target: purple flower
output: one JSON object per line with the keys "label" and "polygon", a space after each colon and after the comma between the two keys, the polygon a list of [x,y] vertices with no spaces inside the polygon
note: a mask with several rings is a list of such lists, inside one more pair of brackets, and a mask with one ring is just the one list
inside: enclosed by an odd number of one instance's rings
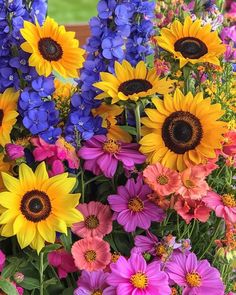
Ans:
{"label": "purple flower", "polygon": [[131,179],[127,181],[125,186],[119,186],[117,190],[117,194],[108,196],[108,201],[110,205],[112,210],[115,211],[113,218],[117,219],[117,222],[123,226],[125,231],[132,232],[136,230],[136,226],[147,230],[151,226],[151,222],[154,221],[160,222],[165,218],[165,214],[163,210],[157,207],[154,203],[150,202],[147,196],[149,194],[152,192],[148,185],[144,184],[142,180],[139,176],[137,180]]}
{"label": "purple flower", "polygon": [[196,255],[192,253],[188,255],[183,254],[175,255],[172,260],[166,264],[166,271],[172,281],[173,281],[181,287],[184,287],[182,295],[201,295],[205,294],[212,295],[224,295],[224,286],[221,280],[219,271],[215,268],[211,266],[207,260],[202,260],[198,261]]}
{"label": "purple flower", "polygon": [[117,262],[110,265],[111,273],[108,278],[107,281],[110,285],[116,287],[116,294],[119,295],[131,294],[140,295],[148,295],[152,294],[159,295],[170,295],[171,291],[168,285],[168,278],[165,272],[161,271],[159,262],[153,262],[147,265],[146,261],[140,253],[136,253],[133,251],[130,258],[127,261],[122,255]]}
{"label": "purple flower", "polygon": [[119,161],[121,161],[126,169],[133,170],[136,164],[140,164],[145,161],[145,157],[138,151],[139,145],[134,143],[126,144],[128,143],[119,142],[112,139],[107,139],[107,137],[103,135],[96,135],[85,143],[83,147],[79,151],[78,156],[85,160],[84,169],[92,172],[96,175],[103,173],[106,177],[111,178],[113,177],[116,171]]}
{"label": "purple flower", "polygon": [[6,144],[5,147],[6,152],[9,158],[12,160],[20,158],[24,156],[24,148],[23,146],[9,143],[10,144]]}
{"label": "purple flower", "polygon": [[0,250],[0,271],[1,273],[3,269],[5,264],[6,258],[5,254]]}
{"label": "purple flower", "polygon": [[112,295],[116,295],[115,288],[111,287],[110,285],[110,288],[108,284],[106,281],[110,273],[106,273],[101,270],[97,271],[90,272],[83,270],[79,279],[77,283],[78,284],[78,288],[74,291],[74,295],[86,295],[95,294]]}

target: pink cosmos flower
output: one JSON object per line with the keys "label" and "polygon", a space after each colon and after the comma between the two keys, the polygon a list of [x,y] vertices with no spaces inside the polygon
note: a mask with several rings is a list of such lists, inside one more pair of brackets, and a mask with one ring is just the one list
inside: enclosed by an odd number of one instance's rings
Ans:
{"label": "pink cosmos flower", "polygon": [[212,191],[209,191],[206,197],[203,198],[203,200],[207,206],[215,211],[216,216],[223,218],[227,221],[231,222],[232,223],[236,223],[236,201],[234,196],[230,194],[225,194],[221,196],[216,193]]}
{"label": "pink cosmos flower", "polygon": [[5,149],[8,156],[11,160],[14,160],[19,158],[24,157],[24,148],[23,146],[9,143],[5,145]]}
{"label": "pink cosmos flower", "polygon": [[5,264],[6,258],[5,254],[0,250],[0,271],[1,273],[3,269]]}
{"label": "pink cosmos flower", "polygon": [[82,295],[80,294],[87,295],[93,294],[112,295],[116,295],[115,288],[108,285],[106,281],[110,273],[106,273],[101,270],[98,271],[89,272],[85,271],[82,271],[81,275],[77,283],[78,284],[78,288],[74,291],[74,295]]}
{"label": "pink cosmos flower", "polygon": [[206,206],[205,201],[199,200],[184,199],[179,195],[178,194],[178,198],[174,206],[174,208],[180,216],[184,219],[187,224],[189,224],[192,219],[196,219],[202,222],[206,222],[208,219],[210,215],[210,209]]}
{"label": "pink cosmos flower", "polygon": [[133,251],[130,258],[127,261],[122,255],[117,262],[110,265],[111,273],[108,278],[107,281],[111,286],[116,287],[116,295],[126,295],[130,294],[141,295],[148,295],[152,294],[159,295],[170,295],[171,293],[170,287],[168,285],[168,277],[165,272],[161,271],[159,262],[153,262],[147,265],[146,261],[141,254]]}
{"label": "pink cosmos flower", "polygon": [[77,271],[77,269],[74,263],[73,257],[72,257],[71,253],[66,252],[64,249],[59,249],[61,250],[56,250],[49,253],[48,256],[48,260],[49,264],[56,268],[57,268],[58,275],[60,279],[62,278],[66,278],[68,274],[69,273]]}
{"label": "pink cosmos flower", "polygon": [[188,255],[183,254],[175,255],[171,261],[167,262],[166,267],[166,271],[172,281],[173,281],[181,287],[184,287],[182,295],[206,295],[204,294],[213,295],[224,295],[224,286],[221,280],[219,271],[215,268],[211,266],[207,260],[202,260],[198,261],[196,256],[193,252]]}
{"label": "pink cosmos flower", "polygon": [[136,164],[142,164],[145,160],[145,156],[138,151],[139,145],[135,143],[125,143],[117,141],[110,139],[103,135],[97,135],[85,142],[84,146],[80,149],[78,153],[79,157],[85,160],[84,169],[92,172],[96,175],[103,174],[108,178],[112,178],[116,171],[119,160],[123,163],[125,169],[133,170]]}
{"label": "pink cosmos flower", "polygon": [[74,147],[65,141],[62,137],[57,140],[55,144],[49,144],[39,137],[35,137],[31,139],[31,143],[36,147],[33,151],[33,155],[36,161],[45,161],[50,167],[51,165],[51,169],[48,174],[51,176],[63,173],[65,171],[64,162],[66,162],[69,168],[74,169],[78,169],[79,165],[79,160]]}
{"label": "pink cosmos flower", "polygon": [[209,191],[209,187],[205,179],[206,175],[204,169],[202,169],[201,165],[197,165],[188,168],[180,173],[182,184],[176,191],[176,193],[180,194],[183,198],[189,198],[193,200],[198,200],[200,199],[207,194],[208,189]]}
{"label": "pink cosmos flower", "polygon": [[84,217],[84,221],[77,223],[72,226],[72,232],[79,236],[83,238],[88,237],[94,237],[96,236],[102,238],[107,234],[109,234],[112,230],[112,213],[110,209],[110,206],[106,205],[104,205],[100,202],[96,202],[92,201],[87,204],[86,203],[77,205],[77,209],[83,214]]}
{"label": "pink cosmos flower", "polygon": [[174,170],[167,168],[163,166],[159,163],[155,163],[157,164],[149,165],[143,172],[144,180],[152,189],[154,191],[159,195],[162,196],[166,196],[170,194],[175,192],[179,187],[181,183],[179,174]]}
{"label": "pink cosmos flower", "polygon": [[165,214],[162,209],[157,207],[154,203],[150,202],[147,196],[151,191],[149,187],[143,183],[142,178],[138,177],[136,182],[134,179],[130,179],[127,181],[125,186],[119,186],[117,190],[117,194],[108,196],[108,201],[110,205],[112,210],[115,211],[113,218],[118,220],[116,221],[123,226],[125,231],[130,232],[135,231],[136,227],[147,229],[151,226],[151,222],[154,221],[161,222],[165,218]]}
{"label": "pink cosmos flower", "polygon": [[97,237],[89,237],[80,240],[74,243],[72,247],[71,252],[75,262],[76,267],[81,270],[94,271],[104,269],[110,262],[111,258],[110,249],[110,244]]}

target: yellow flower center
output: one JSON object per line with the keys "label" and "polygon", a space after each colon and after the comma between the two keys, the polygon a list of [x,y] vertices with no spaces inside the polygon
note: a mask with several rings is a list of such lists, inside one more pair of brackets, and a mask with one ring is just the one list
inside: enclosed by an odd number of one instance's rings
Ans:
{"label": "yellow flower center", "polygon": [[103,294],[102,290],[96,290],[90,295],[102,295]]}
{"label": "yellow flower center", "polygon": [[94,229],[98,227],[99,223],[99,222],[98,218],[94,215],[89,215],[91,216],[87,216],[85,220],[85,226],[89,229]]}
{"label": "yellow flower center", "polygon": [[117,261],[120,257],[121,255],[118,253],[116,252],[112,254],[111,258],[111,262],[116,263],[114,262],[118,262]]}
{"label": "yellow flower center", "polygon": [[223,204],[228,207],[236,207],[236,202],[234,196],[231,194],[224,194],[222,197]]}
{"label": "yellow flower center", "polygon": [[136,288],[142,289],[146,288],[148,284],[148,280],[147,276],[143,273],[141,272],[137,272],[137,273],[131,276],[130,281],[132,285]]}
{"label": "yellow flower center", "polygon": [[134,197],[136,198],[131,199],[128,204],[128,208],[132,211],[135,212],[139,212],[143,210],[144,209],[144,205],[142,200],[138,197]]}
{"label": "yellow flower center", "polygon": [[201,284],[201,277],[198,273],[194,272],[190,273],[187,273],[186,278],[186,280],[190,287],[199,287]]}
{"label": "yellow flower center", "polygon": [[185,187],[189,189],[190,189],[195,187],[195,184],[189,179],[187,179],[184,183]]}
{"label": "yellow flower center", "polygon": [[178,295],[178,292],[176,288],[172,287],[171,290],[171,295]]}
{"label": "yellow flower center", "polygon": [[166,254],[167,252],[165,247],[163,246],[165,245],[160,244],[158,246],[157,244],[155,251],[156,249],[156,255],[160,257],[161,256]]}
{"label": "yellow flower center", "polygon": [[66,139],[62,138],[59,138],[58,140],[68,151],[73,152],[75,151],[75,149],[71,144],[64,140]]}
{"label": "yellow flower center", "polygon": [[87,262],[92,262],[96,260],[96,256],[97,256],[95,251],[93,250],[89,250],[85,252],[84,256]]}
{"label": "yellow flower center", "polygon": [[120,146],[118,142],[112,139],[110,139],[106,141],[103,146],[103,150],[109,153],[115,154],[115,153],[119,152],[120,148]]}
{"label": "yellow flower center", "polygon": [[156,180],[157,180],[157,182],[161,185],[165,185],[169,182],[169,178],[168,177],[164,175],[159,175],[161,176],[158,176]]}

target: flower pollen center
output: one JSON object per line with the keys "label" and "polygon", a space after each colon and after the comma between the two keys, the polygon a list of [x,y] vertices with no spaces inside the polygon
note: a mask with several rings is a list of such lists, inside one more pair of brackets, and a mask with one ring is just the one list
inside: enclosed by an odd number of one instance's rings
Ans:
{"label": "flower pollen center", "polygon": [[231,207],[236,207],[236,201],[233,195],[231,194],[224,194],[222,197],[222,201],[225,206],[229,207],[233,208]]}
{"label": "flower pollen center", "polygon": [[98,218],[94,215],[90,215],[86,217],[85,222],[85,226],[89,229],[94,229],[98,227],[99,223],[99,222]]}
{"label": "flower pollen center", "polygon": [[192,37],[185,37],[176,41],[174,45],[175,51],[180,51],[184,58],[197,59],[208,53],[208,49],[206,45],[200,39]]}
{"label": "flower pollen center", "polygon": [[123,93],[123,94],[128,96],[133,94],[142,92],[146,92],[153,87],[151,83],[148,81],[144,79],[135,79],[127,81],[126,81],[122,83],[121,84],[118,89],[118,91]]}
{"label": "flower pollen center", "polygon": [[94,292],[90,294],[92,295],[102,295],[103,294],[102,290],[98,289],[99,290],[92,291]]}
{"label": "flower pollen center", "polygon": [[136,288],[143,289],[147,287],[148,283],[148,279],[146,275],[147,274],[145,274],[141,272],[137,272],[137,273],[131,276],[130,281],[132,285]]}
{"label": "flower pollen center", "polygon": [[157,256],[160,257],[166,254],[167,254],[166,247],[165,249],[164,245],[160,244],[158,244],[155,249],[156,253]]}
{"label": "flower pollen center", "polygon": [[159,175],[156,180],[157,180],[158,184],[163,185],[164,185],[168,184],[169,180],[169,178],[167,176],[163,175]]}
{"label": "flower pollen center", "polygon": [[184,180],[184,186],[189,189],[196,187],[195,186],[194,182],[189,179],[188,178],[185,182]]}
{"label": "flower pollen center", "polygon": [[96,260],[96,256],[97,256],[95,251],[93,250],[89,250],[85,252],[84,257],[87,262],[92,262]]}
{"label": "flower pollen center", "polygon": [[56,41],[49,37],[44,37],[46,38],[41,38],[38,43],[38,48],[43,58],[49,61],[57,61],[62,58],[63,52],[61,45],[56,42]]}
{"label": "flower pollen center", "polygon": [[176,288],[174,287],[172,287],[171,290],[171,295],[178,295],[178,292]]}
{"label": "flower pollen center", "polygon": [[112,139],[110,139],[106,141],[103,145],[103,150],[109,153],[115,154],[115,153],[119,152],[120,148],[120,144],[116,141]]}
{"label": "flower pollen center", "polygon": [[201,281],[202,281],[201,277],[198,273],[194,272],[190,273],[187,273],[186,278],[186,280],[189,286],[192,287],[197,287],[201,286]]}
{"label": "flower pollen center", "polygon": [[2,125],[4,115],[4,113],[2,109],[0,109],[0,128]]}
{"label": "flower pollen center", "polygon": [[141,212],[144,208],[144,204],[142,200],[138,197],[134,197],[136,198],[131,199],[128,204],[128,207],[131,211],[136,212]]}

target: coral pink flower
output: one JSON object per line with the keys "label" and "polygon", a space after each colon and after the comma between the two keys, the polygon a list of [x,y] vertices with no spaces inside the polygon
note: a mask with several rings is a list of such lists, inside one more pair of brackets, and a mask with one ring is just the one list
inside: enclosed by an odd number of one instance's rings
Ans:
{"label": "coral pink flower", "polygon": [[231,162],[236,168],[236,131],[231,131],[225,134],[225,142],[223,146],[223,157],[224,155],[227,159],[228,157],[228,161],[231,165]]}
{"label": "coral pink flower", "polygon": [[176,193],[180,194],[183,198],[189,198],[193,200],[198,200],[200,199],[207,194],[208,189],[209,191],[209,187],[205,179],[205,173],[204,169],[200,166],[196,165],[188,168],[180,173],[182,184],[176,191]]}
{"label": "coral pink flower", "polygon": [[84,218],[84,221],[77,223],[72,226],[72,232],[79,236],[83,238],[88,237],[94,237],[96,236],[102,238],[107,234],[109,234],[112,230],[112,213],[110,209],[110,206],[106,205],[101,204],[103,203],[93,201],[86,204],[86,203],[77,205],[77,209],[83,214]]}
{"label": "coral pink flower", "polygon": [[149,165],[143,172],[144,180],[158,195],[162,196],[166,196],[170,194],[175,192],[179,187],[181,183],[179,174],[175,171],[171,169],[167,168],[163,166],[159,163],[155,163],[157,164]]}
{"label": "coral pink flower", "polygon": [[180,196],[176,196],[179,197],[174,206],[174,208],[181,217],[185,220],[188,225],[192,219],[196,219],[202,222],[206,222],[208,219],[211,211],[202,200],[197,200],[185,199]]}
{"label": "coral pink flower", "polygon": [[85,238],[78,241],[73,244],[71,251],[73,257],[76,265],[78,269],[82,270],[93,271],[104,269],[110,262],[111,258],[110,249],[110,244],[104,241],[100,238],[96,237],[93,238],[89,237],[90,238]]}
{"label": "coral pink flower", "polygon": [[216,193],[212,191],[208,192],[207,196],[203,198],[203,200],[207,206],[215,211],[216,216],[223,218],[227,221],[231,222],[232,223],[236,223],[236,201],[234,196],[230,194],[225,194],[221,196]]}
{"label": "coral pink flower", "polygon": [[66,252],[64,249],[59,249],[61,250],[56,250],[49,253],[48,256],[48,261],[50,265],[57,268],[58,275],[60,279],[62,278],[66,278],[68,274],[69,273],[77,271],[77,269],[74,263],[73,257],[72,257],[71,253]]}

